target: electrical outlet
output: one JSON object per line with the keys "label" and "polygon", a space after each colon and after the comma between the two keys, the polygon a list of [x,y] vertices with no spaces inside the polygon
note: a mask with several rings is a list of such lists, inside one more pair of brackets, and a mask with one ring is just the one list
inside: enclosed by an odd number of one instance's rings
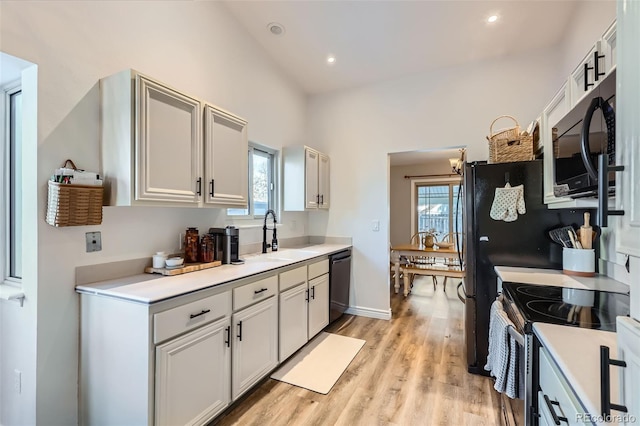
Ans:
{"label": "electrical outlet", "polygon": [[86,252],[92,252],[101,251],[102,247],[101,242],[101,232],[88,232],[85,234],[86,238]]}
{"label": "electrical outlet", "polygon": [[184,249],[184,239],[185,235],[184,232],[180,232],[179,235],[179,240],[178,245],[179,251],[183,251]]}
{"label": "electrical outlet", "polygon": [[14,389],[16,393],[20,394],[21,392],[21,371],[20,371],[16,369],[14,371]]}

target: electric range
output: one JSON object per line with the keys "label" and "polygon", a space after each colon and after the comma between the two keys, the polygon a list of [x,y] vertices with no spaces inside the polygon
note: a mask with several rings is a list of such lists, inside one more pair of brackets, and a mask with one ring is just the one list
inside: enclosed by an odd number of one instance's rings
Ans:
{"label": "electric range", "polygon": [[[520,363],[520,374],[524,374],[524,401],[511,400],[513,411],[520,404],[525,403],[520,408],[524,413],[524,425],[538,425],[537,408],[538,370],[538,353],[540,345],[533,332],[533,323],[540,322],[607,331],[616,331],[616,316],[630,316],[630,294],[602,291],[509,282],[502,282],[502,304],[515,329],[522,336],[516,341],[521,341],[522,349],[519,353]],[[515,424],[522,424],[521,420],[516,420]]]}
{"label": "electric range", "polygon": [[516,327],[522,333],[531,333],[533,322],[540,322],[594,329],[605,331],[616,331],[616,316],[630,316],[630,298],[629,294],[595,290],[506,282],[503,283],[504,305]]}

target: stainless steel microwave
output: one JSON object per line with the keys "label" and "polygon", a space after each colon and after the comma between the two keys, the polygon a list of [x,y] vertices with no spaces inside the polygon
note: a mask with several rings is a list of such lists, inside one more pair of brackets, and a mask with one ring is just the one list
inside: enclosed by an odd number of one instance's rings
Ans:
{"label": "stainless steel microwave", "polygon": [[[573,109],[554,126],[554,133],[558,136],[554,140],[554,196],[569,196],[573,198],[590,197],[596,197],[598,185],[597,159],[600,154],[607,154],[609,164],[615,164],[615,75],[613,75],[581,100]],[[615,191],[615,176],[612,172],[609,176],[609,182],[610,194]]]}

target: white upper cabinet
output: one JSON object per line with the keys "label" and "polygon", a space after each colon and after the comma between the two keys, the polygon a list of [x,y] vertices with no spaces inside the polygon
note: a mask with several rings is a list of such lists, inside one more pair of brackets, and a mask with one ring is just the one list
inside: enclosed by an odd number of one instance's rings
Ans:
{"label": "white upper cabinet", "polygon": [[310,149],[305,149],[305,207],[308,209],[317,208],[320,204],[320,197],[318,185],[319,183],[318,175],[319,171],[319,154],[317,151]]}
{"label": "white upper cabinet", "polygon": [[203,102],[133,70],[126,70],[100,80],[101,104],[101,133],[102,171],[104,175],[108,205],[129,205],[243,207],[247,205],[247,178],[248,174],[246,121],[227,112]]}
{"label": "white upper cabinet", "polygon": [[285,147],[284,152],[284,211],[299,211],[329,208],[329,157],[312,148],[305,146],[297,146],[293,147]]}
{"label": "white upper cabinet", "polygon": [[[638,257],[640,253],[640,184],[640,121],[638,117],[640,109],[640,58],[637,53],[640,48],[640,4],[633,2],[627,2],[622,12],[618,7],[618,31],[620,35],[617,72],[616,147],[616,164],[625,167],[624,171],[616,173],[616,208],[624,211],[624,215],[616,219],[617,226],[616,239],[617,251]],[[639,292],[634,287],[631,293],[632,298],[636,297],[640,300]]]}
{"label": "white upper cabinet", "polygon": [[329,191],[330,187],[329,162],[329,157],[323,154],[319,154],[318,186],[318,190],[320,197],[320,203],[318,207],[322,209],[329,209],[330,201],[330,195]]}
{"label": "white upper cabinet", "polygon": [[571,102],[572,106],[577,104],[581,99],[594,89],[598,82],[604,75],[603,69],[604,67],[603,55],[600,46],[600,42],[598,40],[576,68],[571,74],[569,80],[570,84]]}
{"label": "white upper cabinet", "polygon": [[100,81],[101,101],[101,135],[103,170],[110,205],[162,204],[185,205],[197,205],[199,200],[198,189],[198,179],[201,175],[202,118],[202,107],[199,101],[138,73],[128,70]]}
{"label": "white upper cabinet", "polygon": [[567,198],[559,197],[555,197],[553,189],[555,181],[554,168],[554,159],[556,156],[556,147],[553,141],[557,136],[553,130],[554,124],[567,114],[570,109],[570,97],[568,84],[564,84],[544,110],[541,119],[541,131],[540,135],[543,145],[544,159],[543,157],[544,171],[544,202],[548,204],[567,200]]}
{"label": "white upper cabinet", "polygon": [[[542,141],[544,154],[544,202],[551,208],[597,208],[597,198],[580,198],[572,199],[568,197],[556,196],[554,192],[555,178],[555,159],[558,155],[563,156],[562,149],[555,145],[554,141],[557,136],[564,136],[554,134],[554,129],[563,118],[566,123],[567,118],[575,119],[576,124],[582,117],[580,111],[586,103],[590,102],[591,97],[600,96],[600,90],[603,86],[608,90],[615,86],[616,75],[612,72],[616,69],[617,51],[616,22],[613,22],[580,62],[568,78],[566,82],[544,109],[541,118],[541,131],[540,136]],[[572,132],[581,131],[578,126]],[[613,208],[612,200],[609,207]],[[603,80],[607,83],[601,86]]]}
{"label": "white upper cabinet", "polygon": [[246,121],[232,114],[207,104],[205,110],[204,150],[205,178],[206,186],[204,198],[206,205],[236,206],[246,207],[248,198],[248,148],[247,125]]}

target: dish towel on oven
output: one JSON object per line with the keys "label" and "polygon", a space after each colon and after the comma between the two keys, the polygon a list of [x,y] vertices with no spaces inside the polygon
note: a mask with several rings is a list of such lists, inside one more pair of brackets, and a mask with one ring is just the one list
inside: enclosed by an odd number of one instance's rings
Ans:
{"label": "dish towel on oven", "polygon": [[503,309],[501,302],[497,300],[492,303],[490,315],[489,346],[487,361],[485,368],[496,379],[494,387],[499,393],[504,393],[509,397],[513,399],[518,398],[520,385],[519,380],[519,351],[518,344],[509,334],[508,328],[514,326]]}
{"label": "dish towel on oven", "polygon": [[526,207],[524,199],[524,185],[519,185],[512,188],[508,182],[504,188],[496,188],[494,198],[490,212],[490,217],[495,220],[501,220],[507,222],[512,222],[518,219],[518,214],[526,214]]}

